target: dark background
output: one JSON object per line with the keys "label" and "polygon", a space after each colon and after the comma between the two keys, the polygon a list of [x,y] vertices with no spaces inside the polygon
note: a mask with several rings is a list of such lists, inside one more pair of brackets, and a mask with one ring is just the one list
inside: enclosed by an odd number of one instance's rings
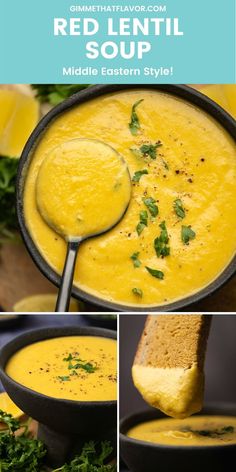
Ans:
{"label": "dark background", "polygon": [[[236,315],[214,315],[213,317],[208,344],[205,369],[206,376],[205,395],[205,401],[219,401],[236,402]],[[131,375],[131,369],[138,342],[142,331],[146,316],[142,315],[120,315],[120,416],[122,417],[131,413],[147,407],[147,405],[142,399],[140,395],[133,385]]]}

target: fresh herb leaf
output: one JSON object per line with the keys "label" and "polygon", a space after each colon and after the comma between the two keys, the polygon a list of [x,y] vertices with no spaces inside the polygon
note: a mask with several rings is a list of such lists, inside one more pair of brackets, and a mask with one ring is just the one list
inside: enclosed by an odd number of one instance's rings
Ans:
{"label": "fresh herb leaf", "polygon": [[15,208],[15,192],[16,178],[19,160],[18,158],[12,158],[4,156],[0,156],[0,209],[1,207],[0,216],[0,240],[9,239],[14,239],[14,233],[11,232],[15,230],[19,227],[18,226]]}
{"label": "fresh herb leaf", "polygon": [[36,91],[36,96],[41,103],[47,102],[54,106],[60,103],[67,98],[85,88],[89,87],[89,85],[81,84],[31,84],[32,88]]}
{"label": "fresh herb leaf", "polygon": [[138,252],[133,253],[130,257],[130,258],[133,262],[134,267],[137,268],[141,266],[141,261],[139,259],[139,255],[140,253]]}
{"label": "fresh herb leaf", "polygon": [[154,246],[157,256],[163,258],[169,255],[170,253],[170,247],[168,246],[169,240],[168,232],[167,231],[165,221],[164,221],[158,226],[161,228],[161,232],[159,237],[155,238],[154,242]]}
{"label": "fresh herb leaf", "polygon": [[182,199],[176,199],[173,204],[173,207],[175,212],[178,217],[182,219],[186,216],[184,206],[183,208],[183,204],[181,200]]}
{"label": "fresh herb leaf", "polygon": [[234,427],[232,426],[226,426],[222,428],[222,432],[225,433],[233,433],[234,431]]}
{"label": "fresh herb leaf", "polygon": [[149,157],[154,160],[157,156],[157,148],[163,145],[162,144],[159,140],[157,143],[153,144],[144,144],[139,148],[130,148],[130,149],[136,157],[140,158],[144,157]]}
{"label": "fresh herb leaf", "polygon": [[[67,358],[62,359],[67,362],[68,362],[68,369],[70,370],[74,370],[81,369],[87,372],[88,373],[94,373],[97,369],[97,367],[92,364],[93,363],[83,361],[83,360],[75,356],[74,356],[70,353]],[[65,378],[64,380],[70,380],[66,378]],[[75,364],[72,363],[75,362]]]}
{"label": "fresh herb leaf", "polygon": [[104,441],[98,444],[93,441],[89,442],[85,444],[80,455],[77,455],[70,463],[63,466],[53,471],[54,472],[116,472],[117,468],[116,464],[105,464],[113,451],[113,447],[109,441]]}
{"label": "fresh herb leaf", "polygon": [[181,236],[182,242],[186,245],[188,245],[190,240],[193,240],[197,234],[192,230],[190,224],[189,226],[185,226],[183,225],[181,229]]}
{"label": "fresh herb leaf", "polygon": [[140,289],[135,287],[135,288],[132,289],[133,294],[138,296],[141,297],[143,296],[143,291]]}
{"label": "fresh herb leaf", "polygon": [[148,209],[151,215],[151,216],[156,217],[158,215],[159,211],[158,206],[156,204],[156,200],[155,200],[151,197],[147,197],[149,198],[143,198],[143,201],[144,203]]}
{"label": "fresh herb leaf", "polygon": [[136,171],[133,176],[132,179],[133,182],[139,182],[141,177],[142,177],[142,175],[148,174],[148,170],[147,169],[143,169],[145,170]]}
{"label": "fresh herb leaf", "polygon": [[94,373],[97,369],[98,368],[89,362],[85,363],[84,364],[82,360],[81,362],[76,363],[76,364],[71,366],[70,368],[73,369],[81,369],[87,372],[88,373]]}
{"label": "fresh herb leaf", "polygon": [[70,381],[70,376],[58,376],[58,379],[64,382],[65,381]]}
{"label": "fresh herb leaf", "polygon": [[13,433],[19,429],[20,427],[20,422],[16,419],[10,414],[7,413],[0,409],[0,423],[4,423],[8,428],[11,433]]}
{"label": "fresh herb leaf", "polygon": [[46,454],[46,449],[44,445],[40,440],[32,439],[29,435],[27,426],[24,427],[23,432],[19,432],[16,436],[14,433],[20,429],[21,425],[18,420],[15,420],[11,415],[0,410],[0,421],[5,423],[8,426],[9,430],[0,433],[0,470],[3,472],[39,472],[41,469],[43,459]]}
{"label": "fresh herb leaf", "polygon": [[145,266],[147,267],[145,267],[148,272],[154,277],[162,280],[163,278],[164,280],[164,273],[161,271],[156,269],[152,269],[152,268]]}
{"label": "fresh herb leaf", "polygon": [[169,166],[167,162],[163,159],[162,160],[163,164],[166,170],[169,170]]}
{"label": "fresh herb leaf", "polygon": [[139,217],[140,215],[140,220],[137,226],[136,225],[136,230],[139,236],[147,225],[148,223],[148,214],[146,210],[142,210],[144,211],[141,211]]}
{"label": "fresh herb leaf", "polygon": [[70,353],[67,358],[64,358],[63,361],[65,361],[69,362],[69,361],[73,360],[73,357],[71,353]]}
{"label": "fresh herb leaf", "polygon": [[129,128],[132,135],[137,135],[138,131],[140,128],[140,124],[138,116],[136,110],[139,105],[143,100],[144,99],[139,99],[141,100],[136,101],[132,107],[131,116],[131,120],[129,124]]}
{"label": "fresh herb leaf", "polygon": [[157,143],[153,144],[143,144],[140,148],[141,153],[145,156],[149,156],[152,160],[156,159],[157,155],[157,148],[163,145],[162,144],[159,140]]}

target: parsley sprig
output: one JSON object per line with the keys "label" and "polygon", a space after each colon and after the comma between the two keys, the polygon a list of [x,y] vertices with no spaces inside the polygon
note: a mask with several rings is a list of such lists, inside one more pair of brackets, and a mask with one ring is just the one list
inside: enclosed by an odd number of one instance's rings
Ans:
{"label": "parsley sprig", "polygon": [[154,161],[157,157],[157,149],[162,145],[161,141],[158,141],[154,144],[143,144],[141,147],[137,148],[134,147],[130,148],[134,155],[141,158],[150,158]]}
{"label": "parsley sprig", "polygon": [[133,294],[141,298],[142,298],[143,294],[143,291],[139,288],[134,287],[132,290]]}
{"label": "parsley sprig", "polygon": [[137,226],[136,227],[137,234],[140,235],[144,229],[148,224],[148,214],[146,210],[142,210],[144,211],[141,211],[139,216],[140,220]]}
{"label": "parsley sprig", "polygon": [[[70,375],[76,375],[78,369],[81,369],[86,372],[90,374],[95,372],[98,368],[90,362],[87,362],[81,359],[76,356],[74,356],[70,353],[67,357],[62,360],[68,363],[68,370],[71,371]],[[59,376],[60,380],[64,381],[68,381],[70,378],[67,376]]]}
{"label": "parsley sprig", "polygon": [[146,174],[148,174],[148,170],[146,169],[142,169],[144,170],[136,171],[134,174],[132,178],[132,181],[135,182],[139,182],[142,176]]}
{"label": "parsley sprig", "polygon": [[173,207],[175,212],[177,216],[181,219],[185,218],[186,215],[184,207],[182,202],[181,199],[176,199],[173,204]]}
{"label": "parsley sprig", "polygon": [[143,100],[144,99],[140,99],[133,104],[131,112],[131,116],[129,126],[130,131],[133,136],[137,135],[138,131],[140,128],[140,123],[138,115],[136,110],[137,108]]}
{"label": "parsley sprig", "polygon": [[38,472],[41,468],[46,453],[46,449],[42,441],[36,439],[32,439],[29,435],[27,426],[24,428],[22,433],[18,433],[16,437],[14,433],[19,430],[21,426],[18,420],[14,419],[12,415],[0,410],[0,421],[6,425],[8,429],[1,432],[0,435],[0,470],[3,472]]}
{"label": "parsley sprig", "polygon": [[159,226],[161,228],[161,232],[159,237],[155,238],[154,243],[154,248],[158,257],[162,257],[163,258],[169,255],[170,253],[170,248],[168,244],[169,242],[169,238],[165,222],[164,220]]}
{"label": "parsley sprig", "polygon": [[80,455],[77,455],[70,463],[63,466],[53,471],[54,472],[116,472],[118,467],[114,464],[106,464],[107,460],[113,451],[110,441],[104,441],[99,444],[93,441],[89,441],[89,442],[85,444]]}
{"label": "parsley sprig", "polygon": [[156,217],[158,215],[159,211],[158,207],[156,203],[156,200],[151,197],[145,197],[142,199],[145,205],[148,209],[152,217]]}
{"label": "parsley sprig", "polygon": [[141,261],[139,259],[139,254],[141,253],[137,252],[134,252],[130,257],[130,258],[133,262],[133,266],[136,268],[139,268],[141,265]]}
{"label": "parsley sprig", "polygon": [[185,226],[183,225],[181,229],[181,236],[182,242],[186,245],[188,245],[191,240],[195,239],[196,235],[196,234],[192,229],[190,225],[189,226]]}
{"label": "parsley sprig", "polygon": [[146,267],[146,269],[152,276],[161,280],[164,279],[164,273],[161,271],[160,270],[151,268],[146,266],[145,269]]}

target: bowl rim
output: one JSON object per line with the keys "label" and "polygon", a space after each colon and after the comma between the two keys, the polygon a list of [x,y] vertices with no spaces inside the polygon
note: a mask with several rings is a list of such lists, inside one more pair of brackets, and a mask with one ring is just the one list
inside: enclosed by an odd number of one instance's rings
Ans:
{"label": "bowl rim", "polygon": [[[236,142],[236,122],[232,116],[216,103],[200,92],[186,85],[164,84],[108,84],[104,85],[95,85],[76,93],[52,109],[41,119],[29,138],[23,150],[19,163],[16,184],[16,210],[20,232],[26,247],[31,257],[38,268],[48,280],[58,287],[60,286],[61,277],[47,262],[43,257],[33,240],[27,227],[24,216],[24,190],[25,180],[34,150],[49,125],[62,114],[74,107],[98,97],[111,93],[137,89],[153,89],[179,97],[196,106],[215,119],[231,136]],[[137,313],[163,311],[175,311],[201,300],[210,295],[227,282],[234,274],[236,270],[236,255],[234,255],[227,265],[217,276],[214,280],[204,287],[192,294],[165,304],[139,305],[118,302],[107,300],[73,285],[72,294],[75,298],[110,311],[119,312]]]}
{"label": "bowl rim", "polygon": [[[69,406],[75,406],[75,405],[86,408],[93,408],[107,406],[113,407],[117,405],[117,400],[91,401],[81,401],[58,398],[44,394],[23,385],[15,380],[6,373],[5,369],[8,361],[15,353],[24,347],[37,342],[58,337],[79,336],[94,336],[117,340],[116,331],[103,328],[79,326],[73,325],[75,326],[54,326],[56,327],[51,326],[47,328],[39,328],[25,331],[25,332],[15,337],[0,349],[0,379],[4,382],[10,383],[14,388],[24,393],[29,394],[42,400],[46,399],[51,402],[60,403]],[[65,330],[74,331],[80,330],[82,334],[68,334]],[[11,353],[7,355],[4,352],[11,348]],[[23,342],[22,346],[17,348],[16,344]],[[38,338],[31,341],[30,340],[32,336],[36,336]],[[2,363],[2,356],[6,355],[6,358]]]}
{"label": "bowl rim", "polygon": [[[186,450],[190,451],[193,450],[197,451],[204,450],[209,450],[232,448],[236,448],[236,444],[208,445],[203,446],[201,445],[171,445],[167,444],[155,443],[135,439],[131,438],[126,435],[125,424],[129,420],[137,418],[138,419],[140,415],[152,415],[152,413],[154,417],[157,412],[163,416],[155,419],[159,419],[170,418],[159,410],[150,409],[146,408],[126,416],[120,420],[119,429],[119,439],[124,442],[130,445],[143,447],[153,449],[151,450],[160,449],[164,449],[178,451],[178,450],[182,451]],[[204,410],[212,409],[223,408],[227,407],[236,409],[236,403],[228,402],[209,402],[204,405],[203,410],[193,416],[209,415],[210,416],[228,416],[227,414],[208,413]],[[235,416],[236,418],[236,411],[234,415],[230,414],[229,416]],[[138,420],[137,423],[133,423],[138,425]],[[122,432],[122,427],[123,429],[124,432]],[[142,420],[142,422],[146,420]]]}

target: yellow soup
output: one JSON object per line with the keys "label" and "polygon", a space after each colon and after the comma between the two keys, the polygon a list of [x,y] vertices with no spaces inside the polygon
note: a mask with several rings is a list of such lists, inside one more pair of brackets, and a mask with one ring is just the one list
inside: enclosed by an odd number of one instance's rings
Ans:
{"label": "yellow soup", "polygon": [[108,338],[89,336],[69,336],[45,340],[26,346],[14,354],[10,359],[6,367],[7,374],[19,383],[33,390],[52,397],[80,401],[103,401],[116,400],[116,341]]}
{"label": "yellow soup", "polygon": [[119,221],[127,207],[131,194],[131,187],[129,174],[127,170],[127,165],[114,149],[96,140],[73,140],[64,143],[51,151],[43,161],[38,174],[36,188],[36,194],[38,209],[43,218],[53,229],[67,240],[80,239],[106,231]]}
{"label": "yellow soup", "polygon": [[180,446],[211,446],[232,444],[236,444],[236,417],[226,416],[197,416],[186,419],[188,420],[164,419],[153,420],[139,424],[128,431],[127,435],[131,438],[147,442],[167,445]]}
{"label": "yellow soup", "polygon": [[[165,304],[193,294],[212,282],[224,269],[234,256],[236,247],[236,151],[234,141],[215,120],[198,108],[176,97],[153,90],[134,90],[110,94],[75,107],[55,120],[45,133],[35,150],[26,180],[24,195],[24,210],[28,228],[35,243],[43,257],[58,274],[62,272],[66,251],[66,242],[48,227],[38,212],[35,191],[38,172],[41,164],[52,149],[66,141],[78,138],[93,138],[101,140],[110,145],[126,159],[133,182],[132,199],[124,218],[114,229],[103,235],[84,242],[79,252],[74,280],[75,286],[106,300],[133,305],[144,305]],[[134,135],[130,126],[132,106],[141,99],[135,110],[140,126]]]}

